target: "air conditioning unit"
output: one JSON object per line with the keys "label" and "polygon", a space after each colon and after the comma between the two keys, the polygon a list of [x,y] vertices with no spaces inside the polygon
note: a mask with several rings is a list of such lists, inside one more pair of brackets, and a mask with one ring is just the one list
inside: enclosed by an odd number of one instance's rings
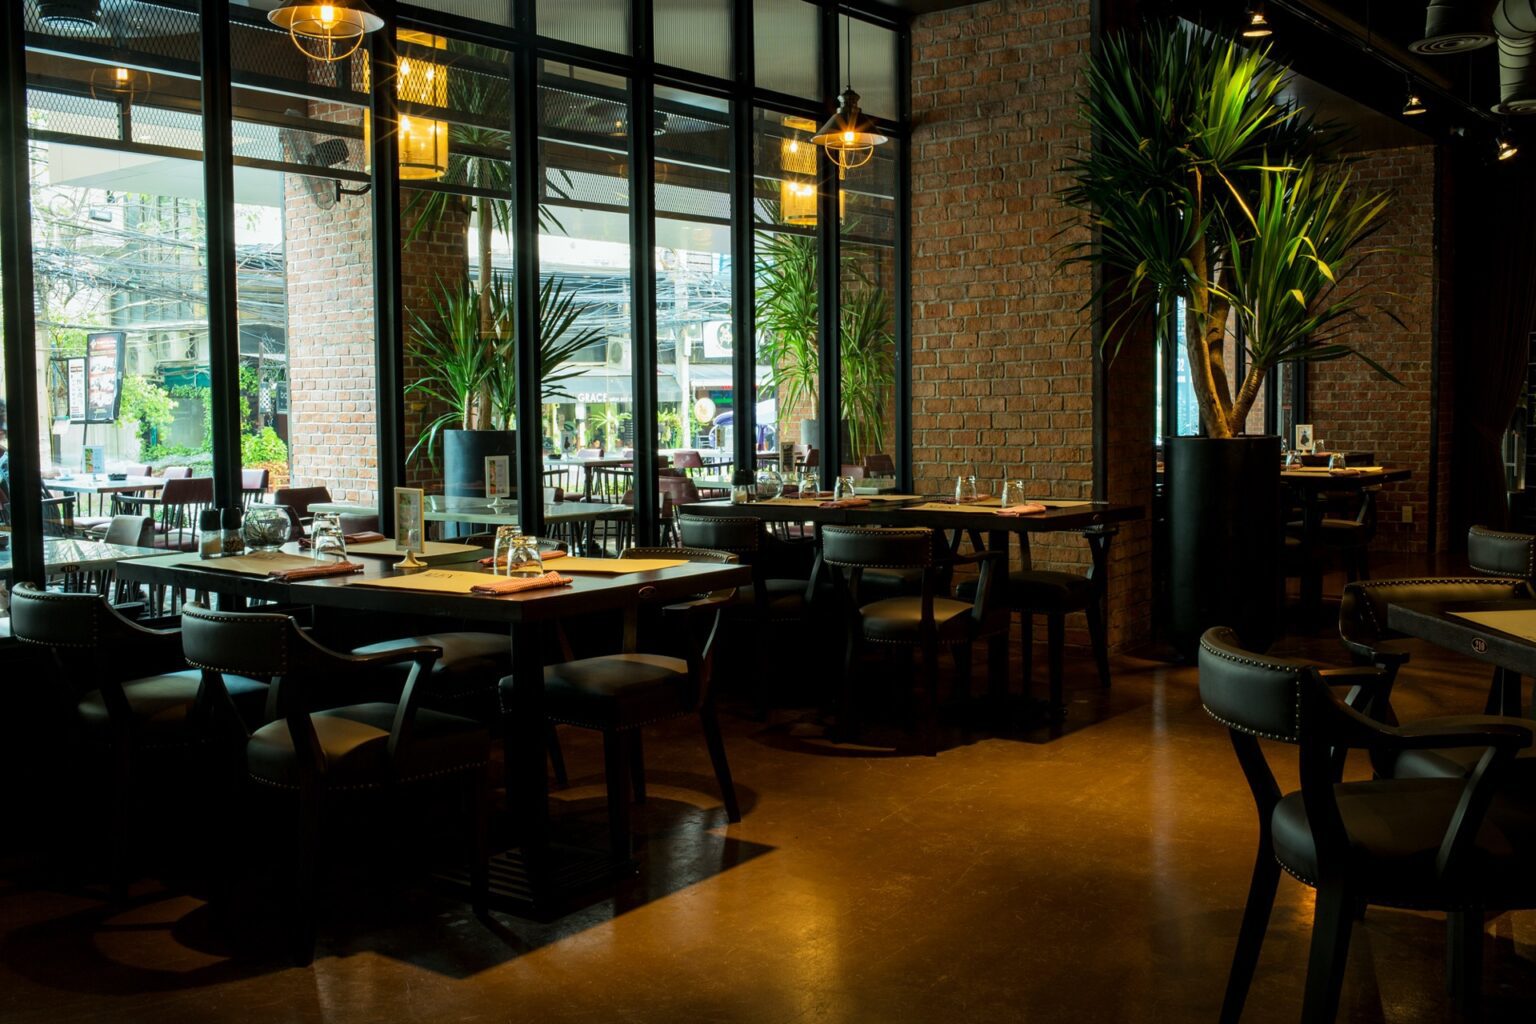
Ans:
{"label": "air conditioning unit", "polygon": [[732,326],[729,321],[706,321],[703,326],[703,358],[730,358],[733,353],[733,335]]}
{"label": "air conditioning unit", "polygon": [[612,368],[627,369],[631,367],[630,348],[628,343],[621,339],[608,339],[605,357],[605,366]]}

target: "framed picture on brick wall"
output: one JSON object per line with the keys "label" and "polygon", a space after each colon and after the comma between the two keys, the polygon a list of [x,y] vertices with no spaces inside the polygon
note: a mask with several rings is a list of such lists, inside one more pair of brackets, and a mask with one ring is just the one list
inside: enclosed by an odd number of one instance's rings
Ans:
{"label": "framed picture on brick wall", "polygon": [[1294,447],[1296,451],[1304,453],[1312,453],[1315,448],[1315,440],[1312,424],[1297,424],[1295,428],[1295,442]]}

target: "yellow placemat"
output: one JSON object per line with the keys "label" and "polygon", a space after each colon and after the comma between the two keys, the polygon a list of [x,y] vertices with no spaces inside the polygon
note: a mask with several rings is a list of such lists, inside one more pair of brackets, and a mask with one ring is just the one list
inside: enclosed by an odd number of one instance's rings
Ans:
{"label": "yellow placemat", "polygon": [[215,559],[191,559],[176,564],[182,566],[264,577],[275,571],[308,568],[316,564],[310,556],[288,554],[280,552],[253,552],[245,555],[225,557]]}
{"label": "yellow placemat", "polygon": [[475,585],[486,582],[490,577],[486,573],[428,569],[406,575],[392,577],[352,581],[351,585],[469,595]]}
{"label": "yellow placemat", "polygon": [[989,507],[978,504],[958,504],[930,501],[921,504],[903,507],[900,511],[952,512],[960,513],[987,514],[997,514],[998,506]]}
{"label": "yellow placemat", "polygon": [[562,573],[587,573],[611,575],[619,575],[664,569],[688,564],[686,559],[620,559],[592,558],[568,556],[555,561],[550,567]]}
{"label": "yellow placemat", "polygon": [[752,504],[799,507],[818,507],[824,499],[816,498],[788,498],[780,497],[751,503]]}
{"label": "yellow placemat", "polygon": [[922,499],[923,495],[913,494],[878,493],[865,493],[868,488],[856,488],[856,494],[861,497],[867,497],[875,501],[889,501]]}
{"label": "yellow placemat", "polygon": [[[348,554],[372,555],[398,558],[403,557],[405,552],[397,546],[393,538],[380,541],[346,546]],[[484,549],[471,545],[434,541],[425,541],[422,555],[429,557],[472,553]]]}
{"label": "yellow placemat", "polygon": [[1467,612],[1449,612],[1450,615],[1510,634],[1536,643],[1536,609],[1522,609]]}
{"label": "yellow placemat", "polygon": [[1087,506],[1094,503],[1088,500],[1061,500],[1049,498],[1042,498],[1040,499],[1031,499],[1050,508],[1066,508]]}

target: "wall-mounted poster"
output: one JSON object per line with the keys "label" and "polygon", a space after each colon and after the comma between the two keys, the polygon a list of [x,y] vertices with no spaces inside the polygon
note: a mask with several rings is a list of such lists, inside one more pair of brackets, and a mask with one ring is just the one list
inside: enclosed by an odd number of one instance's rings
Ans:
{"label": "wall-mounted poster", "polygon": [[1302,453],[1310,454],[1314,452],[1315,444],[1313,429],[1311,424],[1297,424],[1295,428],[1295,450]]}
{"label": "wall-mounted poster", "polygon": [[125,336],[124,332],[100,332],[87,335],[87,388],[86,423],[113,423],[118,417],[121,394],[121,383]]}
{"label": "wall-mounted poster", "polygon": [[71,358],[66,361],[68,419],[74,423],[84,423],[86,414],[86,358]]}

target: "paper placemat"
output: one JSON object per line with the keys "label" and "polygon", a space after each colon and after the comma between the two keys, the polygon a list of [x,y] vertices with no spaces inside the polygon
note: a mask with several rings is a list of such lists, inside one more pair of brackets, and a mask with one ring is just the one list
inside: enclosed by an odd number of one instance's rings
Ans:
{"label": "paper placemat", "polygon": [[1088,506],[1094,503],[1089,500],[1061,500],[1049,498],[1043,498],[1039,499],[1031,499],[1050,508],[1067,508]]}
{"label": "paper placemat", "polygon": [[[424,544],[424,551],[417,556],[426,560],[443,559],[483,551],[483,548],[471,545],[427,540]],[[394,558],[403,558],[405,554],[391,538],[380,541],[347,546],[348,555],[359,555]]]}
{"label": "paper placemat", "polygon": [[[799,507],[818,507],[823,499],[819,498],[788,498],[780,497],[749,503],[750,504]],[[745,508],[750,506],[741,506]]]}
{"label": "paper placemat", "polygon": [[254,552],[245,555],[224,557],[216,559],[193,559],[177,563],[178,567],[188,567],[228,572],[261,577],[265,577],[275,571],[308,568],[317,564],[310,556],[289,554],[278,552]]}
{"label": "paper placemat", "polygon": [[996,515],[998,509],[997,505],[989,507],[978,504],[958,504],[930,501],[921,504],[903,507],[900,511],[926,511],[949,512]]}
{"label": "paper placemat", "polygon": [[664,569],[688,564],[687,559],[615,559],[579,557],[569,556],[559,560],[556,569],[561,573],[588,573],[610,575],[619,575]]}
{"label": "paper placemat", "polygon": [[1342,473],[1350,475],[1360,474],[1358,475],[1379,474],[1385,472],[1385,466],[1348,466],[1341,470],[1335,470],[1328,467],[1292,467],[1283,470],[1282,475],[1327,476],[1331,474]]}
{"label": "paper placemat", "polygon": [[1468,612],[1449,612],[1450,615],[1515,636],[1528,641],[1536,642],[1536,609],[1521,609]]}
{"label": "paper placemat", "polygon": [[489,577],[485,573],[432,569],[428,569],[400,576],[352,581],[351,585],[466,595],[471,595],[473,587],[486,581]]}

